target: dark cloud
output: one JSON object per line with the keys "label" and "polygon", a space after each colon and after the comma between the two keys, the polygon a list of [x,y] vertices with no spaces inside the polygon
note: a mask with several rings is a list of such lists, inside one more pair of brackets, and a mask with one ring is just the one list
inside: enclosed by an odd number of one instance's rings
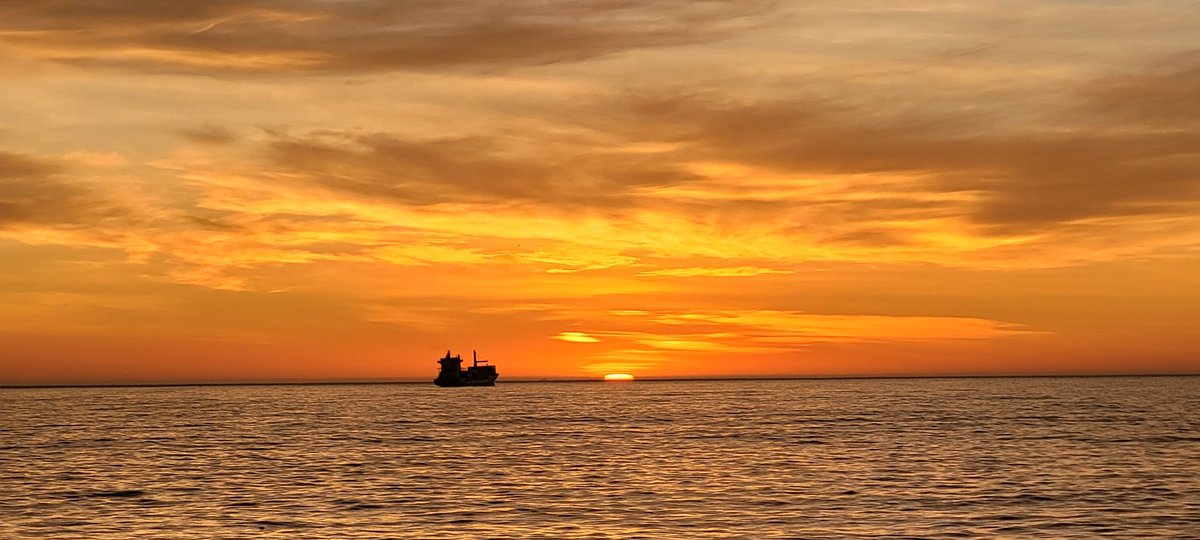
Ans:
{"label": "dark cloud", "polygon": [[272,143],[269,153],[276,165],[302,174],[313,182],[337,191],[419,205],[447,202],[538,202],[569,206],[622,206],[631,204],[630,190],[692,181],[698,177],[673,163],[662,163],[653,158],[631,154],[546,148],[544,153],[532,156],[513,153],[484,138],[466,138],[415,141],[380,135],[340,139],[283,137]]}
{"label": "dark cloud", "polygon": [[[128,0],[86,2],[48,0],[41,2],[0,1],[0,30],[11,30],[8,41],[55,60],[90,65],[207,72],[340,72],[443,68],[457,66],[496,68],[575,61],[632,49],[683,44],[720,38],[732,31],[764,23],[770,10],[768,2],[739,0],[651,0],[636,2],[621,0],[560,0],[517,6],[508,3],[459,0],[424,1],[230,0],[191,2]],[[149,52],[135,57],[121,54],[131,48]]]}
{"label": "dark cloud", "polygon": [[192,141],[204,144],[223,145],[234,142],[236,138],[232,131],[218,126],[210,125],[201,125],[182,129],[180,131],[183,136]]}
{"label": "dark cloud", "polygon": [[1114,117],[1131,124],[1195,129],[1200,121],[1200,49],[1167,57],[1154,65],[1133,73],[1115,75],[1101,80],[1085,89],[1083,95],[1086,102],[1093,107],[1092,112]]}
{"label": "dark cloud", "polygon": [[37,224],[70,225],[90,224],[124,213],[102,196],[63,178],[64,169],[58,163],[17,154],[0,152],[0,228],[25,223]]}
{"label": "dark cloud", "polygon": [[[950,188],[981,191],[987,198],[974,215],[976,221],[1004,230],[1036,228],[1079,219],[1164,213],[1194,212],[1196,203],[1200,201],[1200,133],[1165,134],[1127,132],[1114,128],[1110,131],[1097,133],[1068,133],[997,141],[991,152],[980,157],[990,157],[990,162],[981,160],[979,178],[973,178],[965,174],[947,183]],[[1192,206],[1191,210],[1179,207],[1179,203]],[[996,172],[988,174],[983,165]]]}
{"label": "dark cloud", "polygon": [[[629,96],[588,109],[561,113],[559,121],[586,128],[596,135],[586,140],[547,142],[535,156],[501,146],[507,139],[471,138],[432,140],[408,140],[382,135],[336,139],[325,137],[279,137],[270,148],[273,161],[330,189],[413,204],[524,201],[567,206],[616,207],[666,203],[635,197],[647,188],[684,185],[703,190],[710,179],[690,171],[697,162],[735,163],[795,176],[829,175],[838,188],[818,196],[756,202],[751,194],[695,203],[691,208],[708,213],[803,212],[805,221],[841,226],[858,222],[963,217],[991,232],[1007,234],[1053,229],[1082,219],[1192,212],[1200,196],[1200,133],[1193,130],[1131,130],[1109,119],[1084,129],[1051,129],[1035,122],[1022,132],[1000,132],[950,116],[894,114],[826,102],[786,101],[734,102],[684,92],[651,96]],[[665,143],[674,150],[646,153],[613,151],[613,147]],[[894,179],[884,183],[855,175],[895,172]],[[877,231],[858,239],[875,241],[888,238]]]}
{"label": "dark cloud", "polygon": [[[991,125],[967,122],[949,115],[901,115],[832,103],[795,101],[738,103],[685,94],[672,96],[632,97],[616,108],[625,113],[600,117],[625,137],[681,145],[670,159],[738,163],[794,175],[884,173],[910,174],[914,181],[880,188],[899,195],[976,194],[981,201],[969,210],[966,217],[997,232],[1028,231],[1086,218],[1168,212],[1191,212],[1200,197],[1200,132],[1186,129],[1134,130],[1119,121],[1096,116],[1086,128],[1064,129],[1053,125],[1055,119],[1030,124],[1024,132],[996,132]],[[848,178],[846,188],[868,194],[874,186],[857,186]],[[829,200],[799,201],[795,204],[829,204]]]}
{"label": "dark cloud", "polygon": [[240,231],[245,228],[236,224],[228,223],[220,219],[216,219],[200,216],[191,215],[184,218],[189,222],[193,224],[205,229],[221,231]]}
{"label": "dark cloud", "polygon": [[909,243],[908,239],[902,234],[896,231],[880,228],[865,228],[844,233],[834,234],[822,239],[822,244],[853,245],[871,247],[883,247],[901,245]]}

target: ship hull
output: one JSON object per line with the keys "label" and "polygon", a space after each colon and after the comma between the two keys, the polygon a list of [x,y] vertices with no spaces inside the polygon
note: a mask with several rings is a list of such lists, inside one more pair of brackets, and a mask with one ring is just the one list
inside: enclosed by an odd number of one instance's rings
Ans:
{"label": "ship hull", "polygon": [[497,377],[491,377],[486,379],[468,380],[459,379],[457,380],[434,379],[434,384],[440,387],[452,387],[475,386],[493,386]]}

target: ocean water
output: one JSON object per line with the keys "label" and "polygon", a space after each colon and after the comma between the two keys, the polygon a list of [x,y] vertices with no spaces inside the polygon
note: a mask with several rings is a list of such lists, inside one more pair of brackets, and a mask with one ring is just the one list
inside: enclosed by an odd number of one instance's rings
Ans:
{"label": "ocean water", "polygon": [[1200,538],[1200,377],[1150,377],[569,383],[503,383],[493,388],[440,389],[430,385],[353,385],[18,389],[0,390],[0,538],[144,539],[159,538],[819,538],[891,537]]}

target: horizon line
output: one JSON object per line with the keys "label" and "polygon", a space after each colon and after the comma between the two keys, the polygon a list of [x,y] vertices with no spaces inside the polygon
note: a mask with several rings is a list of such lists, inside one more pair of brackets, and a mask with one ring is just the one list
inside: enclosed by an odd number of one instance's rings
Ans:
{"label": "horizon line", "polygon": [[[1178,373],[1106,373],[1086,374],[1074,373],[1052,374],[952,374],[930,375],[823,375],[789,376],[637,377],[630,381],[619,381],[624,383],[637,382],[776,381],[866,380],[955,379],[989,379],[1080,378],[1136,378],[1159,377],[1200,377],[1200,372],[1182,372]],[[408,385],[431,384],[429,379],[362,379],[358,380],[300,380],[194,382],[139,382],[117,383],[66,383],[0,384],[0,390],[17,389],[118,388],[191,387],[239,386],[319,386],[342,385]],[[576,377],[564,378],[536,378],[526,377],[499,381],[495,384],[566,383],[613,383],[600,377],[591,378]]]}

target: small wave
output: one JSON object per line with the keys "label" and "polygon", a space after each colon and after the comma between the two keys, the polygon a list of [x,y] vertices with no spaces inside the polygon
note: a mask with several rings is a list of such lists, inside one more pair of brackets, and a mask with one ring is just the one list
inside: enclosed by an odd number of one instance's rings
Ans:
{"label": "small wave", "polygon": [[94,492],[82,495],[82,497],[103,498],[126,498],[143,497],[148,493],[144,490],[132,489],[127,489],[125,490],[110,490]]}
{"label": "small wave", "polygon": [[359,504],[354,504],[348,507],[349,510],[361,510],[380,509],[385,507],[380,504],[370,503],[357,503]]}
{"label": "small wave", "polygon": [[49,518],[47,519],[31,523],[28,526],[39,528],[79,527],[92,525],[92,522],[83,520],[66,518]]}
{"label": "small wave", "polygon": [[271,528],[305,528],[309,526],[305,523],[290,521],[265,520],[258,520],[251,523],[261,530]]}
{"label": "small wave", "polygon": [[1060,500],[1059,498],[1041,494],[1028,493],[1026,494],[1018,494],[1009,498],[1014,502],[1020,503],[1031,502],[1047,502]]}
{"label": "small wave", "polygon": [[1170,435],[1163,435],[1165,436],[1151,437],[1147,439],[1148,442],[1157,443],[1190,442],[1200,442],[1200,436]]}

